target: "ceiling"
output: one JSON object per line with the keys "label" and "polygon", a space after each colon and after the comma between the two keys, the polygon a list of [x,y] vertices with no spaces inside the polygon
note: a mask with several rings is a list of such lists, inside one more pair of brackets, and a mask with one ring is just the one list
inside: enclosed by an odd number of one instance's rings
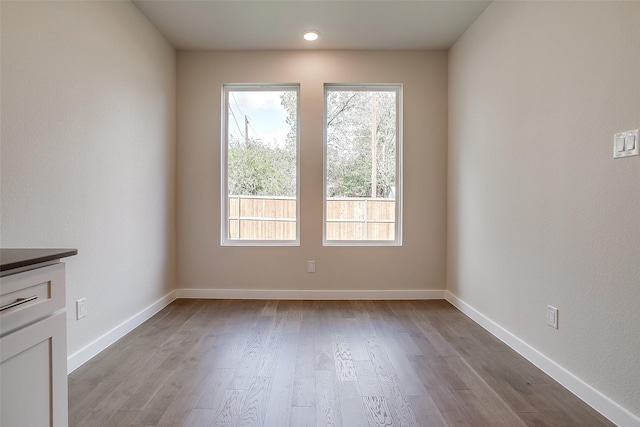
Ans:
{"label": "ceiling", "polygon": [[[412,0],[372,1],[366,0],[344,1],[334,0],[314,1],[302,0],[280,1],[263,0],[259,1],[237,0],[133,0],[135,4],[178,50],[281,50],[312,49],[415,50],[448,49],[488,6],[491,1],[475,0]],[[320,33],[320,39],[314,42],[305,42],[301,36],[305,29],[317,29]]]}

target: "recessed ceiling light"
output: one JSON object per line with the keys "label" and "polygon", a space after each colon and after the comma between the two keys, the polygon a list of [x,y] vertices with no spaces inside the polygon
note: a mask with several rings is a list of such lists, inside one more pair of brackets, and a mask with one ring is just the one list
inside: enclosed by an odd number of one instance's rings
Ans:
{"label": "recessed ceiling light", "polygon": [[303,38],[308,41],[314,41],[318,39],[319,37],[319,32],[316,30],[306,30],[303,34]]}

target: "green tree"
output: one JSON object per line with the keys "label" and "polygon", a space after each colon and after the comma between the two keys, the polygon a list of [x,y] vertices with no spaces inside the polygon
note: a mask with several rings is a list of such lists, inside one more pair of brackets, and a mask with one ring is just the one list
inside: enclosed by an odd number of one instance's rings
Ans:
{"label": "green tree", "polygon": [[296,195],[296,158],[295,151],[282,147],[272,146],[257,140],[247,140],[232,137],[229,142],[228,157],[228,188],[229,194],[237,195],[266,196],[287,196],[292,197]]}
{"label": "green tree", "polygon": [[[327,106],[327,193],[328,197],[370,197],[372,193],[372,174],[375,166],[376,187],[375,191],[376,197],[386,197],[395,185],[396,169],[396,107],[395,92],[387,91],[376,91],[374,100],[374,93],[367,91],[336,91],[328,91]],[[375,130],[375,148],[372,143],[372,134]]]}

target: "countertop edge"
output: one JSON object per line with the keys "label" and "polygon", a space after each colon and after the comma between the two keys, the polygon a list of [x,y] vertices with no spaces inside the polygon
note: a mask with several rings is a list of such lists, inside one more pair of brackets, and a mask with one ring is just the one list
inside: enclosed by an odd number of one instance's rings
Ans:
{"label": "countertop edge", "polygon": [[50,261],[53,261],[72,256],[77,255],[78,249],[52,249],[48,248],[44,249],[28,248],[1,248],[0,252],[2,259],[0,266],[0,271],[2,272]]}

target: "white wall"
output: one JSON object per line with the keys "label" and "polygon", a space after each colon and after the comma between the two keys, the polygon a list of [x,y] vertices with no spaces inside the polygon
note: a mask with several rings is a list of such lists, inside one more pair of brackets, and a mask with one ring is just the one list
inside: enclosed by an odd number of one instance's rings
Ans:
{"label": "white wall", "polygon": [[[175,285],[175,51],[130,2],[1,2],[1,35],[1,241],[2,247],[70,247],[79,249],[79,255],[67,261],[68,348],[70,355],[171,291]],[[75,320],[75,299],[87,297],[88,316],[80,321]]]}
{"label": "white wall", "polygon": [[[288,51],[284,52],[178,52],[178,281],[181,288],[211,289],[304,290],[414,290],[445,289],[447,54],[443,52]],[[324,82],[404,83],[404,235],[402,247],[322,247],[322,184],[323,86]],[[301,247],[220,247],[220,150],[221,84],[246,82],[285,82],[301,84],[301,149]],[[306,260],[317,260],[317,272],[311,275],[306,272]]]}
{"label": "white wall", "polygon": [[[451,50],[449,65],[449,172],[448,290],[631,412],[640,417],[640,157],[612,160],[613,133],[640,128],[640,2],[498,2],[491,4]],[[550,329],[544,321],[547,303],[560,308],[559,330]]]}

